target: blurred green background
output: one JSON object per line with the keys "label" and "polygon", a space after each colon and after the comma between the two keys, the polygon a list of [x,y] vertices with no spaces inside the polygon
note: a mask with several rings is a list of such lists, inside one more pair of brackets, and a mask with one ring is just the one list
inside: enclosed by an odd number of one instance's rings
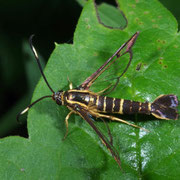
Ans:
{"label": "blurred green background", "polygon": [[[0,136],[4,137],[8,135],[19,135],[27,137],[26,116],[21,117],[22,124],[21,125],[16,122],[16,117],[17,113],[27,106],[30,102],[34,88],[40,76],[40,73],[29,46],[28,40],[31,34],[35,34],[35,37],[33,41],[36,48],[40,56],[43,66],[45,65],[49,57],[55,46],[53,42],[62,43],[72,43],[73,35],[77,22],[81,12],[82,8],[78,3],[77,0],[54,0],[50,1],[36,0],[12,0],[7,0],[3,2],[0,0],[0,83]],[[176,0],[161,0],[161,2],[166,8],[170,10],[180,24],[180,13],[179,9],[180,5],[180,1]],[[115,5],[115,1],[113,0],[106,1],[98,0],[97,3],[106,2]],[[83,2],[83,0],[79,0],[79,2]],[[60,79],[62,77],[56,77]]]}

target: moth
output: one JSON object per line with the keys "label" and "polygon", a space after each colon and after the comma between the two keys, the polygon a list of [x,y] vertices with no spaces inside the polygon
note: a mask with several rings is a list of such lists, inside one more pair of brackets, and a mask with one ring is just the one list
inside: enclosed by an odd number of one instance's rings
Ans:
{"label": "moth", "polygon": [[[120,122],[139,128],[143,129],[143,128],[119,118],[114,114],[134,114],[138,113],[143,114],[152,115],[159,119],[174,120],[178,119],[178,111],[177,113],[178,100],[177,96],[172,94],[165,95],[161,95],[155,99],[153,103],[147,102],[139,102],[135,101],[116,98],[109,97],[105,95],[113,91],[116,87],[119,82],[120,77],[122,77],[127,70],[131,63],[133,57],[132,48],[140,32],[136,32],[133,36],[118,49],[108,60],[82,83],[82,84],[75,88],[74,89],[71,82],[69,85],[70,89],[66,91],[62,90],[55,92],[49,84],[43,72],[38,55],[32,43],[33,36],[30,37],[30,45],[33,52],[41,73],[43,77],[45,82],[52,93],[51,95],[44,96],[35,101],[17,115],[17,119],[19,119],[19,116],[25,113],[35,104],[43,99],[48,98],[52,98],[59,106],[63,105],[67,107],[70,111],[65,119],[66,131],[64,138],[68,135],[68,121],[70,117],[73,113],[80,116],[89,124],[99,137],[102,142],[107,148],[110,152],[117,163],[121,168],[121,164],[119,154],[113,145],[112,138],[108,139],[100,130],[95,124],[91,117],[103,119],[104,118]],[[90,91],[90,88],[97,78],[105,71],[114,63],[118,60],[125,54],[129,54],[129,60],[127,65],[121,74],[121,75],[116,78],[116,84],[112,85],[97,93]]]}

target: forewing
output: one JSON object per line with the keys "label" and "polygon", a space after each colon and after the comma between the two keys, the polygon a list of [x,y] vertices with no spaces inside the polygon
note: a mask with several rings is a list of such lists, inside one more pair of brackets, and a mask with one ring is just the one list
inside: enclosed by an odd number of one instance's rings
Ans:
{"label": "forewing", "polygon": [[99,137],[103,143],[108,149],[111,153],[114,158],[118,164],[121,169],[121,164],[119,155],[117,151],[114,147],[111,140],[110,142],[107,137],[103,134],[97,126],[96,126],[91,118],[91,114],[89,112],[79,105],[77,105],[75,111],[90,125]]}
{"label": "forewing", "polygon": [[[101,67],[85,80],[79,87],[79,89],[81,89],[88,90],[92,85],[97,78],[103,73],[104,75],[102,78],[104,83],[107,83],[108,80],[111,80],[112,86],[112,90],[113,90],[119,81],[120,77],[126,72],[131,62],[132,58],[132,48],[138,35],[139,35],[139,32],[136,32],[133,36],[116,51]],[[126,54],[128,54],[128,57],[126,57],[128,60],[124,62],[124,61],[122,61],[122,65],[124,63],[125,65],[125,66],[121,72],[119,70],[119,67],[120,69],[121,65],[119,65],[119,60],[117,59]],[[113,84],[113,81],[115,81],[115,84]],[[106,74],[102,72],[107,72]],[[119,75],[119,71],[121,73]]]}

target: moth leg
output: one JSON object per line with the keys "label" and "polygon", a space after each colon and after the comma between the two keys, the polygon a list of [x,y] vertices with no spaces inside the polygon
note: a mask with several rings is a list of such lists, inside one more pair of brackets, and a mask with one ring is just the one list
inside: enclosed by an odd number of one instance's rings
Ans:
{"label": "moth leg", "polygon": [[112,84],[109,85],[109,86],[102,90],[96,93],[97,94],[99,95],[103,93],[107,90],[111,88],[112,86]]}
{"label": "moth leg", "polygon": [[82,117],[93,129],[99,137],[104,145],[105,145],[112,155],[114,159],[115,159],[118,164],[121,170],[121,163],[118,151],[115,148],[104,134],[100,131],[98,127],[95,126],[97,125],[95,125],[90,117],[90,116],[94,115],[89,112],[91,111],[88,111],[82,107],[83,106],[77,104],[75,109],[75,107],[74,106],[74,111]]}
{"label": "moth leg", "polygon": [[117,121],[127,124],[136,128],[138,128],[144,130],[144,131],[149,132],[147,129],[141,127],[134,124],[128,122],[122,119],[112,116],[98,113],[91,112],[92,114],[98,118],[103,118],[101,117],[105,118],[110,119],[113,121]]}
{"label": "moth leg", "polygon": [[110,129],[108,125],[102,117],[101,119],[104,123],[107,129],[109,138],[110,138],[110,144],[113,145],[113,140],[112,135]]}
{"label": "moth leg", "polygon": [[66,131],[65,135],[64,135],[63,139],[64,141],[67,136],[68,134],[68,119],[70,118],[71,114],[75,113],[72,111],[70,111],[66,117],[65,119]]}
{"label": "moth leg", "polygon": [[69,88],[72,89],[73,89],[73,85],[68,76],[67,75],[67,79],[69,83]]}

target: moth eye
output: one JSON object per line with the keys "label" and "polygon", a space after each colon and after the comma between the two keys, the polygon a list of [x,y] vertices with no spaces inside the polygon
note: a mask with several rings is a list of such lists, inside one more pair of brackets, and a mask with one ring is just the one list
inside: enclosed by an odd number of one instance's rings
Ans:
{"label": "moth eye", "polygon": [[57,100],[56,98],[56,102],[58,105],[62,105],[62,102],[60,98],[58,98]]}

